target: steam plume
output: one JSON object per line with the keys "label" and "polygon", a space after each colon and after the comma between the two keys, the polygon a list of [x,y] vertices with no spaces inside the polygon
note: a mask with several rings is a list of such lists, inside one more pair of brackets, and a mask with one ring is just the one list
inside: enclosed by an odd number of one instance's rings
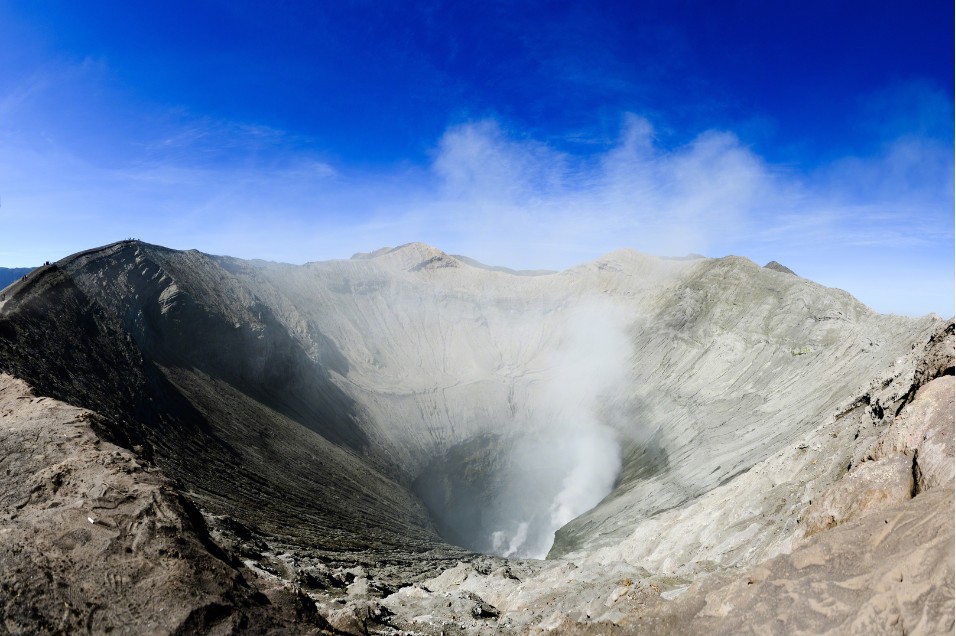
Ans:
{"label": "steam plume", "polygon": [[621,387],[627,378],[627,362],[631,354],[631,347],[624,328],[624,323],[611,307],[595,305],[578,309],[567,320],[562,340],[539,397],[542,407],[536,411],[540,436],[533,436],[519,442],[516,457],[524,464],[533,486],[526,485],[523,500],[515,502],[516,525],[496,530],[491,537],[492,551],[504,556],[545,557],[552,544],[555,531],[596,505],[612,490],[621,467],[621,450],[615,431],[600,419],[602,401]]}

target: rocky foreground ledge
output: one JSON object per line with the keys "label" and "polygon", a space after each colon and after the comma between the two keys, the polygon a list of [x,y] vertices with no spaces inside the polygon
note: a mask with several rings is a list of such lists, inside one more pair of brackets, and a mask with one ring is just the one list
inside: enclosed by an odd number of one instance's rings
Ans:
{"label": "rocky foreground ledge", "polygon": [[258,577],[211,540],[201,514],[160,471],[127,450],[100,439],[90,426],[100,415],[34,394],[24,382],[0,373],[0,573],[0,631],[11,634],[146,633],[194,634],[201,633],[324,633],[330,629],[317,612],[313,603],[296,588]]}

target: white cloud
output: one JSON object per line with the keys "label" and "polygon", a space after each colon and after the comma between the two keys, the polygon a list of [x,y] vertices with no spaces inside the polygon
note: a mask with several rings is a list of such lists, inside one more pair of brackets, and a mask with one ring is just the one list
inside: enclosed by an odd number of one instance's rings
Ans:
{"label": "white cloud", "polygon": [[[760,261],[785,260],[797,270],[826,284],[842,285],[882,312],[952,314],[953,150],[937,140],[912,135],[891,139],[873,156],[844,158],[806,175],[769,164],[729,132],[706,131],[684,146],[665,149],[656,144],[651,124],[632,114],[626,118],[618,143],[603,153],[585,158],[573,157],[538,142],[508,135],[490,120],[449,128],[439,144],[433,167],[439,185],[421,194],[411,205],[414,215],[392,207],[384,212],[400,226],[414,229],[420,239],[437,241],[441,247],[483,260],[518,267],[565,267],[619,247],[630,247],[654,253],[678,255],[693,251],[719,256],[734,252]],[[931,290],[879,293],[881,281],[906,279],[941,279]],[[847,280],[846,271],[856,271],[856,280]]]}
{"label": "white cloud", "polygon": [[716,238],[739,232],[747,220],[776,198],[781,185],[764,163],[729,133],[706,132],[687,146],[664,152],[654,145],[652,128],[646,120],[629,115],[617,145],[600,155],[584,158],[573,157],[535,141],[511,139],[493,122],[486,121],[449,128],[439,144],[433,167],[440,186],[422,194],[416,204],[420,223],[428,224],[423,230],[446,236],[456,244],[446,247],[519,266],[568,266],[624,245],[664,254],[706,249]]}
{"label": "white cloud", "polygon": [[[952,304],[953,150],[937,137],[902,131],[869,156],[847,157],[807,173],[770,164],[729,131],[705,131],[683,146],[662,147],[649,120],[625,114],[616,144],[584,155],[572,154],[489,119],[451,126],[436,143],[430,164],[356,172],[307,150],[313,143],[267,126],[196,118],[179,111],[155,117],[159,123],[135,140],[100,142],[95,132],[72,138],[50,124],[48,113],[33,120],[34,111],[46,112],[59,98],[57,76],[75,85],[103,72],[85,63],[78,69],[32,77],[0,99],[0,221],[3,225],[0,262],[11,266],[38,262],[131,235],[173,247],[297,262],[349,256],[354,252],[419,240],[487,262],[519,268],[564,268],[625,246],[666,256],[697,252],[718,256],[736,252],[763,263],[774,258],[825,284],[841,284],[877,309],[916,313],[934,310],[944,314]],[[877,275],[925,277],[930,268],[943,284],[901,304],[879,297]],[[855,281],[832,274],[857,270]],[[116,143],[125,143],[124,152],[111,156]]]}

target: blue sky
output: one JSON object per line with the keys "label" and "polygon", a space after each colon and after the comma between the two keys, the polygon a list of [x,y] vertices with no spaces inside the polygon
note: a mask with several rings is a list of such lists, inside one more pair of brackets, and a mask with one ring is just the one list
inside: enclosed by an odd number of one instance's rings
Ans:
{"label": "blue sky", "polygon": [[953,315],[954,261],[953,166],[953,3],[947,2],[558,2],[218,2],[34,2],[0,1],[0,266],[30,265],[129,236],[172,247],[290,262],[324,260],[417,240],[495,264],[524,268],[565,268],[622,247],[660,254],[744,255],[762,264],[775,259],[817,282],[846,289],[880,312]]}

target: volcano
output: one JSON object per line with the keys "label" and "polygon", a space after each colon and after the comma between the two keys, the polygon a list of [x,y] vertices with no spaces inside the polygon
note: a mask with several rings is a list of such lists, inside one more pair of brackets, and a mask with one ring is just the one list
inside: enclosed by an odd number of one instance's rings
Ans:
{"label": "volcano", "polygon": [[173,250],[132,240],[82,252],[32,271],[7,287],[0,308],[0,559],[0,619],[10,633],[149,632],[421,634],[482,633],[640,633],[772,631],[951,632],[953,628],[953,320],[878,315],[845,292],[805,280],[777,262],[761,267],[743,257],[664,259],[624,249],[563,272],[516,272],[416,243],[333,261],[292,265]]}

